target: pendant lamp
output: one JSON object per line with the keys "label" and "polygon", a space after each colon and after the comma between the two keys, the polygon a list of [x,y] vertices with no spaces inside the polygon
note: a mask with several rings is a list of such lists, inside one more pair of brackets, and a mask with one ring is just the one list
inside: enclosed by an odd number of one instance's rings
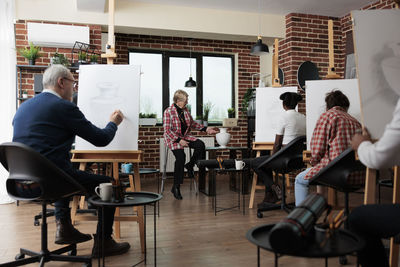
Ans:
{"label": "pendant lamp", "polygon": [[197,86],[197,84],[195,80],[193,80],[192,75],[192,66],[191,62],[192,64],[191,52],[192,48],[191,44],[192,40],[191,39],[189,43],[190,49],[190,72],[189,81],[188,79],[185,83],[185,87],[188,88],[192,88]]}
{"label": "pendant lamp", "polygon": [[259,7],[259,16],[258,35],[258,39],[256,43],[252,48],[250,54],[250,55],[259,56],[269,53],[269,49],[268,46],[262,43],[261,30],[261,4],[260,2],[261,0],[258,1]]}

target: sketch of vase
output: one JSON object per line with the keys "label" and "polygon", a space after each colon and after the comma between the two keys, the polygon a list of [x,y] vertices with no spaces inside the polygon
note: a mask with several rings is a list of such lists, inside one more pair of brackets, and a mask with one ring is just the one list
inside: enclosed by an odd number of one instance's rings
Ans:
{"label": "sketch of vase", "polygon": [[385,58],[382,62],[381,64],[384,75],[387,82],[394,92],[396,92],[399,96],[400,94],[400,43],[393,43],[388,46],[393,50],[394,56],[394,57]]}
{"label": "sketch of vase", "polygon": [[100,92],[100,94],[92,98],[90,101],[92,116],[92,121],[99,127],[104,127],[109,121],[110,116],[114,110],[119,109],[123,102],[123,98],[118,96],[119,83],[111,82],[101,82],[96,85]]}

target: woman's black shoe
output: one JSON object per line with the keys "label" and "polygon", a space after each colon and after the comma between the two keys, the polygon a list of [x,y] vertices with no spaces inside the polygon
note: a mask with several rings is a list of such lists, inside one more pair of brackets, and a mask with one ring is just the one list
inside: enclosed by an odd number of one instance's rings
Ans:
{"label": "woman's black shoe", "polygon": [[182,196],[180,192],[180,188],[177,186],[173,186],[171,190],[171,191],[176,199],[181,200],[182,198]]}

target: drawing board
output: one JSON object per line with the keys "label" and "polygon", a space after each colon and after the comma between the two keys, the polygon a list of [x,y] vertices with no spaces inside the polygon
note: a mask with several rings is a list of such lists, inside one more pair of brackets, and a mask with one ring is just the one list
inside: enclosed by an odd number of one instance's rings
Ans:
{"label": "drawing board", "polygon": [[354,117],[358,120],[360,120],[360,100],[359,96],[358,83],[357,79],[335,79],[333,80],[326,80],[306,81],[306,109],[307,149],[310,150],[310,143],[313,132],[317,121],[321,114],[326,111],[326,107],[325,98],[327,93],[333,90],[340,90],[348,97],[350,104],[349,108],[348,113]]}
{"label": "drawing board", "polygon": [[76,138],[75,150],[138,150],[138,126],[139,104],[140,78],[140,66],[128,65],[81,65],[79,71],[79,83],[78,106],[88,120],[100,128],[104,128],[110,120],[110,116],[114,110],[120,109],[125,117],[120,125],[112,142],[107,147],[97,147],[79,137]]}
{"label": "drawing board", "polygon": [[[375,10],[353,11],[352,16],[354,20],[354,38],[357,72],[359,80],[362,111],[363,125],[367,127],[373,138],[378,139],[382,136],[386,124],[391,121],[393,112],[400,94],[400,10],[396,9]],[[396,89],[398,93],[395,93]]]}
{"label": "drawing board", "polygon": [[261,87],[256,89],[256,131],[255,142],[274,142],[277,130],[277,124],[279,121],[280,116],[285,112],[282,105],[282,100],[279,99],[280,95],[286,92],[293,92],[297,93],[297,87]]}

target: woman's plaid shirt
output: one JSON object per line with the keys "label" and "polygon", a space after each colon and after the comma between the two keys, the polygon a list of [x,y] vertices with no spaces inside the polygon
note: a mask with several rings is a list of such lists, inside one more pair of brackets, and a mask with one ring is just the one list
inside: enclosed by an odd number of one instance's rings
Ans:
{"label": "woman's plaid shirt", "polygon": [[178,138],[183,139],[187,141],[194,141],[198,139],[191,135],[189,135],[191,128],[198,130],[203,130],[204,126],[194,121],[192,117],[185,106],[184,110],[183,108],[185,121],[188,127],[184,135],[182,135],[181,130],[181,124],[176,107],[172,104],[171,106],[167,108],[164,112],[163,121],[164,132],[163,136],[166,144],[169,149],[173,150],[180,149],[184,149],[180,144],[176,142]]}

